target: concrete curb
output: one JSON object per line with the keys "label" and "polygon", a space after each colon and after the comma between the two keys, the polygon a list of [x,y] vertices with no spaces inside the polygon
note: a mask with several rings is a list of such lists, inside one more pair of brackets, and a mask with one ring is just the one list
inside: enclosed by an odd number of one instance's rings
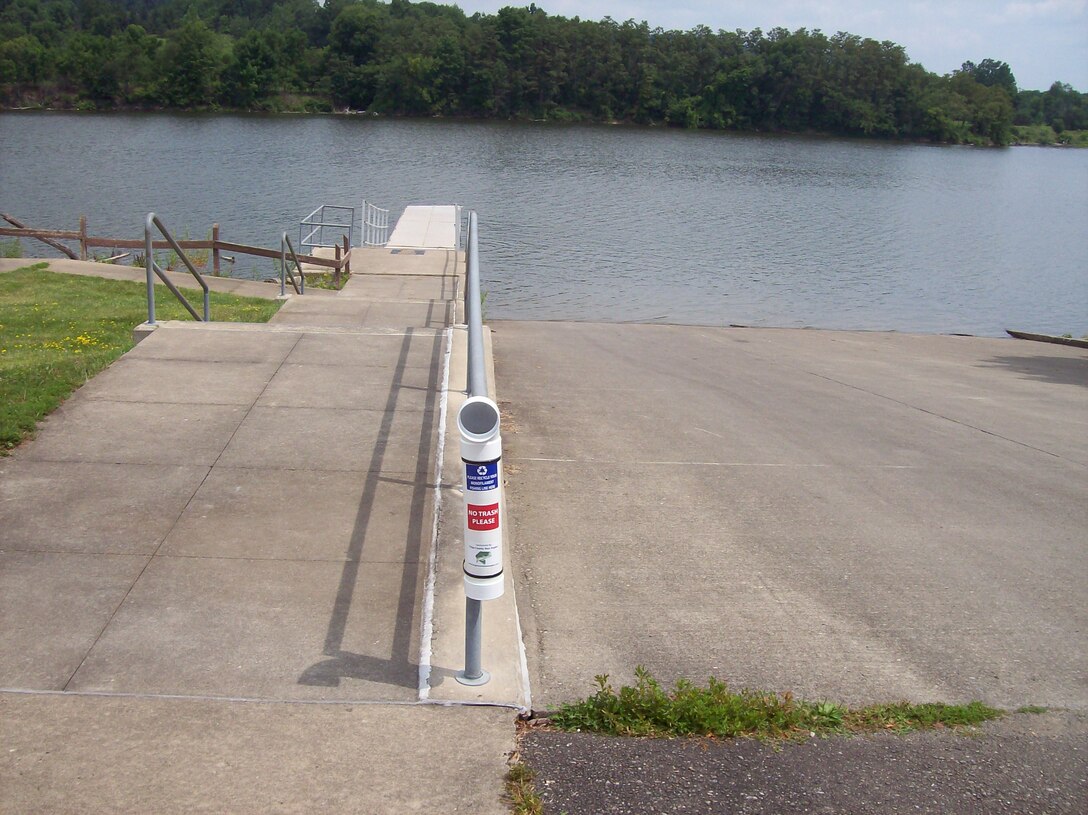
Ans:
{"label": "concrete curb", "polygon": [[[459,325],[450,329],[451,341],[444,454],[435,569],[434,624],[431,646],[431,670],[427,698],[437,701],[467,702],[502,705],[527,710],[531,708],[531,695],[514,589],[509,520],[504,523],[505,591],[502,598],[484,603],[483,664],[492,677],[487,685],[470,687],[459,684],[453,676],[464,667],[464,640],[465,600],[462,576],[463,534],[461,475],[457,411],[467,397],[467,326]],[[484,335],[490,396],[495,399],[495,378],[490,329],[485,328]],[[509,519],[504,498],[503,517]]]}

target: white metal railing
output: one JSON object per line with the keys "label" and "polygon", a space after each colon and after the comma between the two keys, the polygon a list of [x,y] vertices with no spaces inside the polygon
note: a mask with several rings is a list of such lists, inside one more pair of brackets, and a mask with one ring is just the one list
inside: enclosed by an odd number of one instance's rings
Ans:
{"label": "white metal railing", "polygon": [[378,207],[368,201],[364,200],[362,218],[362,246],[384,246],[388,242],[389,232],[389,210]]}

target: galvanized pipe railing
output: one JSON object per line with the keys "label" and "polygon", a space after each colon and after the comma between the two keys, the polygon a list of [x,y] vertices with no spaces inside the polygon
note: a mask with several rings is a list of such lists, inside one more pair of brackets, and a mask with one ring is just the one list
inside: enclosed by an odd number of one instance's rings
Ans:
{"label": "galvanized pipe railing", "polygon": [[[287,232],[283,232],[281,239],[281,297],[286,296],[286,279],[290,279],[292,286],[297,294],[303,295],[305,288],[305,277],[293,245]],[[290,252],[290,256],[298,273],[298,282],[295,277],[295,271],[291,270],[288,263],[288,249]]]}
{"label": "galvanized pipe railing", "polygon": [[[343,235],[347,235],[349,248],[353,243],[355,208],[350,206],[323,204],[300,222],[300,248],[308,255],[307,248],[328,247],[338,245]],[[340,215],[346,222],[329,220],[328,210],[344,214]],[[325,229],[334,229],[336,236],[331,242],[325,238]],[[304,231],[306,227],[313,227],[309,232]]]}
{"label": "galvanized pipe railing", "polygon": [[466,253],[466,273],[465,312],[468,331],[468,396],[488,396],[485,357],[483,342],[482,309],[478,261],[477,216],[475,212],[469,212],[468,239]]}
{"label": "galvanized pipe railing", "polygon": [[470,686],[487,683],[491,675],[481,667],[483,600],[494,599],[503,594],[503,575],[501,509],[501,445],[499,410],[488,394],[478,256],[477,217],[473,211],[469,216],[466,255],[465,317],[467,325],[468,354],[467,373],[468,397],[459,410],[458,417],[464,473],[465,527],[465,560],[464,564],[466,600],[465,647],[465,669],[456,675],[457,681]]}
{"label": "galvanized pipe railing", "polygon": [[[210,301],[208,284],[195,268],[181,247],[158,217],[153,212],[148,214],[145,223],[145,261],[148,307],[148,325],[155,325],[155,295],[153,275],[157,275],[168,288],[197,321],[210,321]],[[152,234],[153,227],[158,229],[160,233],[197,281],[203,290],[203,317],[201,317],[184,296],[155,261]]]}

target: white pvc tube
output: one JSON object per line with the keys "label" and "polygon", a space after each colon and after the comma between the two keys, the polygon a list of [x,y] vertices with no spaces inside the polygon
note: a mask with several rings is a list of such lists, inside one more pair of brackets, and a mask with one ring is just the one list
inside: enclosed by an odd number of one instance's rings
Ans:
{"label": "white pvc tube", "polygon": [[466,597],[476,600],[498,599],[504,593],[503,578],[500,417],[497,405],[487,397],[474,396],[465,401],[458,413],[458,426],[460,431],[465,511],[464,544],[464,574]]}

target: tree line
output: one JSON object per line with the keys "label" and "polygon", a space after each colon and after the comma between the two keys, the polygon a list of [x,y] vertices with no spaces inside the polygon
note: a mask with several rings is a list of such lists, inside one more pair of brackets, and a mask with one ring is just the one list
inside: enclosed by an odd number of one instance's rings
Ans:
{"label": "tree line", "polygon": [[823,133],[958,143],[1008,144],[1015,124],[1050,127],[1056,133],[1088,129],[1088,95],[1057,81],[1046,91],[1019,90],[1008,64],[992,59],[964,63],[960,70],[941,77],[910,61],[903,47],[841,32],[829,36],[818,30],[714,31],[702,25],[688,31],[668,31],[635,22],[593,21],[550,15],[534,4],[467,16],[455,6],[405,0],[216,0],[0,0],[0,105],[99,108],[290,110],[361,110],[388,115],[622,121],[699,128]]}

